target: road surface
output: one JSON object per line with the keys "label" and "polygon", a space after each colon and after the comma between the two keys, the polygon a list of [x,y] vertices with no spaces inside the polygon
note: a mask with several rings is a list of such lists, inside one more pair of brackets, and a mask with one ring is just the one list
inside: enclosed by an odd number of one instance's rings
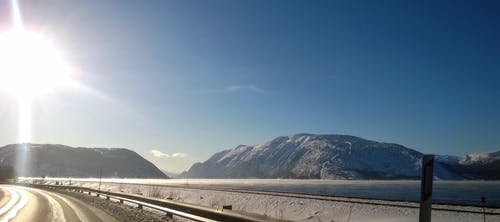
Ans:
{"label": "road surface", "polygon": [[0,222],[5,222],[10,221],[14,222],[35,221],[41,222],[50,221],[59,222],[88,221],[116,222],[117,220],[103,211],[87,204],[73,197],[62,194],[39,189],[9,185],[0,185]]}

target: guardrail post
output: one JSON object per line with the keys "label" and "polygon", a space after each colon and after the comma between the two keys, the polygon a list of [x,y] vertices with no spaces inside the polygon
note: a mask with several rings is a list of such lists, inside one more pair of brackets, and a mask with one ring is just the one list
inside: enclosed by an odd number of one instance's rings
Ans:
{"label": "guardrail post", "polygon": [[123,199],[118,200],[121,202],[119,203],[124,203]]}
{"label": "guardrail post", "polygon": [[88,195],[91,195],[91,192],[89,190]]}
{"label": "guardrail post", "polygon": [[434,155],[424,155],[422,161],[421,187],[420,211],[419,214],[419,222],[431,222],[432,202],[433,169],[434,161]]}
{"label": "guardrail post", "polygon": [[106,197],[107,200],[110,200],[110,198],[108,194]]}
{"label": "guardrail post", "polygon": [[174,218],[173,217],[173,213],[169,212],[167,212],[166,217],[170,219]]}
{"label": "guardrail post", "polygon": [[138,207],[139,209],[143,209],[143,205],[142,204],[138,204]]}

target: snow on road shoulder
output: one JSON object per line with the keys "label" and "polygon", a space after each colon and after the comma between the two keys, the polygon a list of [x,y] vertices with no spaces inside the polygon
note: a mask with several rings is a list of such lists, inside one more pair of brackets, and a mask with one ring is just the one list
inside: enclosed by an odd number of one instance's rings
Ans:
{"label": "snow on road shoulder", "polygon": [[74,192],[61,190],[56,191],[58,192],[67,195],[82,201],[91,206],[99,209],[112,216],[117,220],[123,222],[159,222],[170,221],[165,215],[155,214],[145,210],[137,208],[135,205],[122,204],[118,202],[106,200],[99,197],[86,195],[88,194]]}

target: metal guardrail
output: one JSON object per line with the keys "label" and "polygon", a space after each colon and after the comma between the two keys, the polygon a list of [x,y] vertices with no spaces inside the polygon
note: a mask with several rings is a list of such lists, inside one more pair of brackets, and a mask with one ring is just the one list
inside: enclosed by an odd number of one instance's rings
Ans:
{"label": "metal guardrail", "polygon": [[195,221],[204,222],[224,221],[245,222],[255,222],[259,221],[272,222],[282,222],[287,220],[279,220],[256,215],[255,216],[242,214],[229,210],[225,210],[221,211],[206,207],[166,200],[158,200],[130,194],[117,193],[106,191],[101,191],[94,189],[83,187],[52,185],[29,184],[18,184],[21,185],[37,188],[54,189],[61,189],[83,193],[96,194],[98,197],[103,196],[107,199],[113,199],[118,200],[122,203],[127,202],[135,204],[140,208],[146,207],[167,213],[167,217],[171,217],[175,215],[181,217]]}
{"label": "metal guardrail", "polygon": [[[296,192],[282,191],[268,191],[256,189],[243,189],[231,187],[216,186],[208,186],[204,187],[195,185],[181,185],[161,184],[157,184],[121,182],[114,182],[106,181],[101,184],[131,185],[154,187],[160,187],[173,188],[218,191],[229,192],[264,195],[290,197],[296,197],[306,199],[329,201],[366,204],[381,205],[399,207],[419,208],[419,201],[399,199],[383,198],[375,198],[354,196],[342,195],[334,195],[312,194]],[[480,208],[485,207],[488,209],[500,209],[500,205],[483,205],[483,203],[452,203],[441,201],[433,201],[432,205],[442,205],[462,207],[475,207]],[[48,180],[44,182],[54,182],[67,183],[72,181],[71,179],[58,179],[56,180]],[[382,201],[395,204],[379,204],[368,202],[367,201]],[[346,201],[335,199],[329,199],[332,198],[340,198],[355,199],[360,201],[351,201],[353,200]],[[414,206],[398,205],[400,202],[418,204]],[[97,182],[95,181],[89,181],[74,179],[73,182]],[[433,207],[433,210],[439,210],[448,211],[445,209],[437,208]],[[483,213],[478,211],[477,213]]]}
{"label": "metal guardrail", "polygon": [[[289,192],[279,191],[246,190],[233,188],[221,187],[220,188],[214,187],[181,186],[160,184],[125,183],[113,182],[102,182],[108,184],[117,184],[160,187],[173,188],[189,189],[202,190],[215,191],[232,192],[249,194],[266,195],[281,197],[290,197],[315,200],[328,201],[342,202],[346,203],[363,204],[393,207],[402,207],[406,208],[419,209],[418,201],[411,201],[388,199],[365,198],[361,197],[354,197],[338,195],[327,195],[305,194]],[[433,202],[432,211],[443,211],[461,213],[486,214],[487,215],[500,215],[500,212],[491,212],[490,210],[500,209],[500,206],[485,206],[477,204],[458,204],[442,202]],[[476,210],[456,209],[448,208],[445,206],[462,207],[473,207],[478,209]],[[378,201],[384,201],[384,203],[369,202],[373,200]],[[346,198],[352,200],[334,199],[330,198]],[[483,206],[484,207],[489,210],[486,211],[482,211]],[[414,205],[407,205],[409,204],[416,204]],[[74,181],[78,183],[78,180]]]}

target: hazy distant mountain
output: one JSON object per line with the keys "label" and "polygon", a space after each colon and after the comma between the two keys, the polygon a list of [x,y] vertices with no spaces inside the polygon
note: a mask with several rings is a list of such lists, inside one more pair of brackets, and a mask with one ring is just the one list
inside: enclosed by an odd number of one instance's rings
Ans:
{"label": "hazy distant mountain", "polygon": [[[119,148],[75,148],[63,145],[45,144],[28,144],[26,149],[27,163],[27,175],[21,175],[36,177],[46,176],[57,177],[99,177],[100,170],[103,177],[136,178],[168,178],[158,168],[135,152],[127,149]],[[0,147],[0,166],[16,166],[16,153],[20,152],[20,145],[14,144]]]}
{"label": "hazy distant mountain", "polygon": [[[241,145],[235,148],[219,152],[215,154],[205,162],[195,164],[181,176],[197,178],[299,178],[322,179],[414,179],[419,178],[420,174],[422,153],[397,144],[376,142],[348,135],[328,135],[299,134],[290,136],[279,137],[265,143],[253,146]],[[475,154],[468,157],[439,156],[436,158],[435,177],[442,179],[498,179],[499,171],[498,152],[490,154]]]}
{"label": "hazy distant mountain", "polygon": [[171,172],[166,170],[161,169],[162,172],[167,176],[171,178],[178,178],[180,174],[180,173]]}
{"label": "hazy distant mountain", "polygon": [[461,157],[449,156],[442,156],[438,157],[438,162],[451,172],[451,173],[459,175],[466,179],[479,179],[496,180],[500,180],[500,151],[486,153],[488,152],[479,153],[475,153],[467,155]]}

